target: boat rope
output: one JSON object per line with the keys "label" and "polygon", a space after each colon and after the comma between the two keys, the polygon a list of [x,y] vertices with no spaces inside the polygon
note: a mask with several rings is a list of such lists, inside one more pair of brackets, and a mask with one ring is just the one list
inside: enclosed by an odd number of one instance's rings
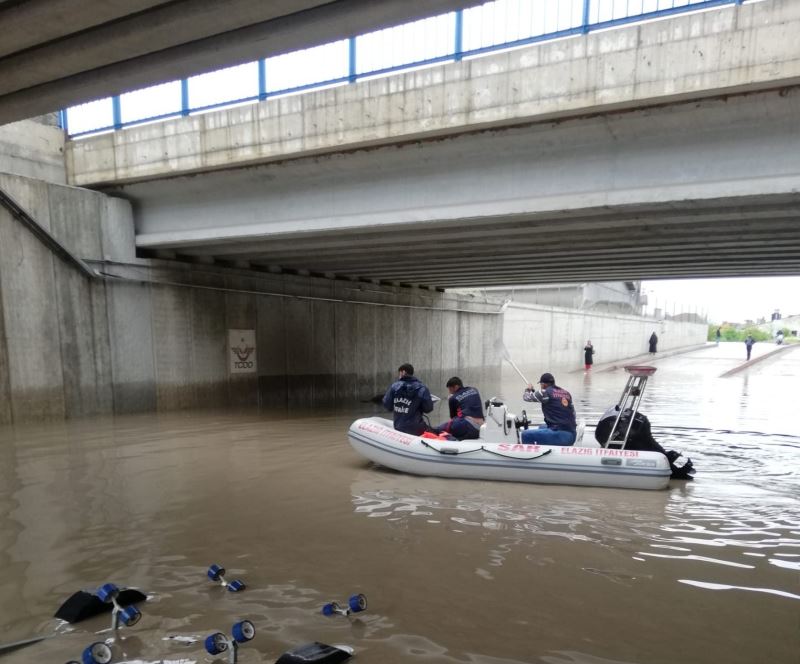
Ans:
{"label": "boat rope", "polygon": [[[425,446],[443,455],[458,455],[471,453],[483,450],[483,446],[470,449],[460,450],[454,447],[438,448],[428,443],[424,439],[420,439],[420,442]],[[452,442],[450,441],[440,441],[443,442]]]}
{"label": "boat rope", "polygon": [[441,454],[454,456],[482,451],[495,455],[507,458],[524,461],[533,460],[549,455],[552,451],[551,449],[545,450],[540,454],[527,457],[523,457],[509,454],[505,454],[497,451],[488,449],[484,446],[468,449],[460,450],[455,447],[438,448],[430,444],[423,439],[419,441],[425,446]]}
{"label": "boat rope", "polygon": [[544,451],[540,454],[532,456],[527,457],[523,457],[506,454],[496,451],[492,450],[482,447],[481,449],[486,452],[495,455],[518,460],[534,460],[545,456],[550,454],[553,451],[550,449]]}

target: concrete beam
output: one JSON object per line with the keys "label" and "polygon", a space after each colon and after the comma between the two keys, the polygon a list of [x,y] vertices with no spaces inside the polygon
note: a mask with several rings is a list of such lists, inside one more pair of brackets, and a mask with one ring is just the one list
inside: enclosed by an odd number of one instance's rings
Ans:
{"label": "concrete beam", "polygon": [[[777,246],[794,241],[797,213],[786,207],[793,199],[783,197],[769,204],[764,199],[761,205],[772,210],[770,215],[753,212],[754,207],[737,205],[731,200],[725,200],[721,208],[711,211],[683,208],[684,216],[674,210],[640,209],[633,215],[623,210],[595,210],[594,216],[582,215],[579,220],[560,214],[556,228],[531,220],[524,225],[504,223],[502,233],[496,232],[494,226],[475,225],[461,229],[457,238],[451,224],[440,224],[419,230],[420,246],[415,249],[417,259],[443,259],[438,245],[445,243],[462,258],[474,259],[497,253],[512,257],[525,249],[524,245],[534,232],[537,244],[546,244],[553,251],[561,251],[571,255],[585,251],[611,251],[622,248],[621,239],[639,244],[659,239],[659,249],[669,246],[674,249],[703,246],[718,225],[737,219],[747,219],[750,224],[759,224],[745,235],[714,242],[715,247],[750,245]],[[295,267],[296,260],[305,264],[312,253],[318,266],[329,260],[339,263],[345,258],[362,264],[379,263],[383,265],[407,262],[395,252],[404,234],[394,229],[388,229],[383,235],[373,232],[354,239],[350,233],[319,233],[303,235],[302,242],[276,239],[257,253],[242,243],[199,247],[192,249],[194,255],[211,255],[233,259],[240,255],[248,255],[261,264],[280,257],[286,267]],[[606,235],[595,239],[584,249],[582,243],[588,242],[599,224],[606,230]],[[569,228],[569,237],[564,237],[564,228]]]}
{"label": "concrete beam", "polygon": [[[15,53],[8,53],[0,61],[0,96],[82,73],[89,62],[91,71],[111,65],[123,60],[134,59],[182,44],[207,38],[258,23],[268,22],[296,12],[303,12],[320,4],[318,0],[281,0],[274,2],[253,4],[248,0],[229,0],[223,3],[211,2],[143,3],[152,5],[145,10],[127,12],[110,21],[96,24],[73,33],[62,33],[57,39],[41,42]],[[13,22],[9,27],[24,30],[25,20],[21,19]]]}
{"label": "concrete beam", "polygon": [[453,138],[199,175],[124,185],[113,191],[135,202],[138,250],[206,256],[351,278],[444,287],[686,276],[800,273],[800,124],[800,88],[784,92],[771,92],[463,135]]}
{"label": "concrete beam", "polygon": [[0,17],[5,30],[0,47],[0,57],[31,48],[113,21],[164,4],[169,0],[107,0],[100,2],[89,0],[27,0],[23,2],[10,2],[0,3]]}
{"label": "concrete beam", "polygon": [[552,120],[788,86],[800,84],[800,49],[796,48],[796,35],[800,33],[800,3],[790,0],[775,0],[728,7],[570,38],[354,84],[126,130],[70,143],[68,161],[73,184],[92,186],[191,173],[450,135],[489,128]]}
{"label": "concrete beam", "polygon": [[[0,7],[0,21],[6,35],[21,35],[2,47],[0,61],[0,124],[27,118],[75,104],[332,41],[475,4],[478,0],[428,0],[424,3],[399,0],[281,0],[266,2],[259,0],[179,0],[172,2],[92,2],[85,0],[70,3],[58,0],[55,14],[43,19],[46,3],[39,1]],[[58,27],[57,15],[75,14]],[[57,24],[43,28],[41,24]]]}

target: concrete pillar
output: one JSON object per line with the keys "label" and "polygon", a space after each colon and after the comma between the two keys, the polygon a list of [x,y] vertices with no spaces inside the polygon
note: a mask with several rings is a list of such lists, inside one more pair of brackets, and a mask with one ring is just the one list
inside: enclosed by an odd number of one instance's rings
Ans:
{"label": "concrete pillar", "polygon": [[[46,247],[4,209],[0,207],[0,264],[5,334],[9,383],[11,390],[11,415],[13,420],[60,418],[65,416],[64,389],[60,344],[59,306],[52,253]],[[50,229],[50,215],[47,184],[41,181],[0,174],[0,187],[7,191],[46,228]]]}
{"label": "concrete pillar", "polygon": [[257,333],[259,372],[258,387],[259,399],[262,407],[271,410],[286,410],[288,406],[288,393],[287,342],[284,321],[285,299],[276,297],[265,296],[258,298],[257,310],[258,324]]}
{"label": "concrete pillar", "polygon": [[156,378],[152,321],[151,288],[145,284],[120,283],[107,285],[108,323],[111,349],[114,403],[114,411],[120,413],[154,411],[157,407]]}

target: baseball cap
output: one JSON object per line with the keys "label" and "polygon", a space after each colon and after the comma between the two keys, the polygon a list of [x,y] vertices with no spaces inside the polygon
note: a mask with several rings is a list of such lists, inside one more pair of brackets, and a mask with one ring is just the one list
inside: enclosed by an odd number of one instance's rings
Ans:
{"label": "baseball cap", "polygon": [[553,375],[550,373],[545,373],[541,375],[539,382],[540,383],[555,384],[555,380]]}

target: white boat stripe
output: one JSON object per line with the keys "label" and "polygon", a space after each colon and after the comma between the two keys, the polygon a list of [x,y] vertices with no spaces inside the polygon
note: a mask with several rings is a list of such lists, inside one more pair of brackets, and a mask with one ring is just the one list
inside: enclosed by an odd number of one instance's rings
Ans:
{"label": "white boat stripe", "polygon": [[[618,466],[606,466],[595,468],[585,467],[541,461],[537,458],[529,461],[521,458],[519,463],[508,463],[491,459],[480,459],[458,458],[458,455],[448,455],[440,454],[436,456],[401,450],[395,447],[383,444],[358,434],[350,430],[348,435],[362,443],[386,452],[418,461],[449,464],[480,466],[490,466],[496,468],[533,469],[553,470],[611,475],[658,477],[670,476],[671,472],[669,468],[648,470],[627,468]],[[527,463],[521,468],[520,463]]]}

